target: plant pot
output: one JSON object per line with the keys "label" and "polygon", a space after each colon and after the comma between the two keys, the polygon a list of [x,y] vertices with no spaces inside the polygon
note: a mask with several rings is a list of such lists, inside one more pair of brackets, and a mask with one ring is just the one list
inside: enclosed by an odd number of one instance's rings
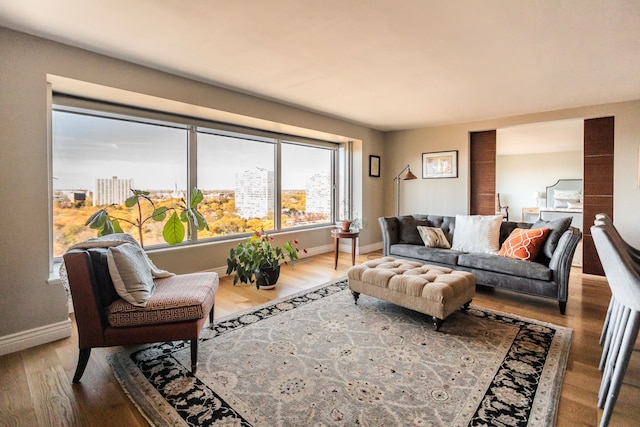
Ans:
{"label": "plant pot", "polygon": [[351,221],[341,221],[341,230],[346,232],[350,230],[351,226]]}
{"label": "plant pot", "polygon": [[271,289],[275,288],[280,272],[280,264],[274,268],[270,267],[266,267],[259,269],[255,271],[256,283],[256,287],[259,289]]}

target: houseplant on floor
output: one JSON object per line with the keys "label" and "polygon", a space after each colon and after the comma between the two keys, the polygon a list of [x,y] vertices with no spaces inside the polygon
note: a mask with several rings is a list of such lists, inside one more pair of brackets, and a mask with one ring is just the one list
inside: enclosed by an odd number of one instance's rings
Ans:
{"label": "houseplant on floor", "polygon": [[299,243],[295,240],[285,242],[281,247],[273,244],[274,238],[265,233],[256,232],[245,241],[229,251],[230,255],[227,261],[227,275],[234,273],[234,286],[239,281],[243,283],[255,283],[257,289],[272,289],[276,284],[280,271],[280,261],[291,262],[298,259],[298,249],[293,245]]}

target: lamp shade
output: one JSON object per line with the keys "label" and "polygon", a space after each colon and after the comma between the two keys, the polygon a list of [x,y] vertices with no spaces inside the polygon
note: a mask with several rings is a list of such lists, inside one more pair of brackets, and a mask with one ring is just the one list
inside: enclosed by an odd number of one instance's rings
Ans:
{"label": "lamp shade", "polygon": [[414,180],[418,178],[411,172],[410,168],[407,168],[407,170],[400,174],[399,177],[400,180]]}

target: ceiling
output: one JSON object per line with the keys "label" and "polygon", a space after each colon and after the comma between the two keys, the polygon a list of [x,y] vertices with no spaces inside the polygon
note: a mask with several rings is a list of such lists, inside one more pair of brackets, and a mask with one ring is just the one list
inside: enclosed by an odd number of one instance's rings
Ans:
{"label": "ceiling", "polygon": [[581,0],[366,0],[244,0],[240,1],[210,0],[0,0],[0,25],[150,67],[347,120],[381,130],[394,130],[457,123],[588,105],[640,99],[640,3],[636,0],[585,1]]}

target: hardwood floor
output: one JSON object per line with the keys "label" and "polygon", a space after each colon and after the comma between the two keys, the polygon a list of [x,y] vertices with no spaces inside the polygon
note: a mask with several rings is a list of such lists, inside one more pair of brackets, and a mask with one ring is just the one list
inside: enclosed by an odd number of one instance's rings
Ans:
{"label": "hardwood floor", "polygon": [[[75,335],[66,339],[0,357],[0,425],[23,426],[147,426],[147,422],[125,394],[112,373],[107,356],[121,348],[94,349],[81,383],[72,385],[71,381],[77,360],[77,339]],[[597,368],[601,352],[598,341],[610,296],[606,280],[595,276],[582,275],[581,270],[573,269],[570,287],[570,296],[565,316],[559,315],[558,304],[552,301],[499,290],[479,288],[472,304],[537,319],[572,328],[573,336],[568,363],[561,394],[557,426],[596,426],[602,413],[597,408],[597,396],[601,375]],[[333,254],[329,253],[306,259],[292,269],[284,267],[276,290],[258,291],[253,287],[241,286],[234,287],[229,277],[223,278],[216,298],[215,319],[235,312],[344,276],[350,260],[346,254],[341,254],[337,271],[333,269]],[[636,426],[640,424],[640,394],[637,387],[626,385],[622,389],[610,426]],[[640,384],[640,355],[635,351],[625,378],[626,382]],[[358,256],[357,263],[380,257],[379,253]],[[442,329],[446,334],[446,321]]]}

